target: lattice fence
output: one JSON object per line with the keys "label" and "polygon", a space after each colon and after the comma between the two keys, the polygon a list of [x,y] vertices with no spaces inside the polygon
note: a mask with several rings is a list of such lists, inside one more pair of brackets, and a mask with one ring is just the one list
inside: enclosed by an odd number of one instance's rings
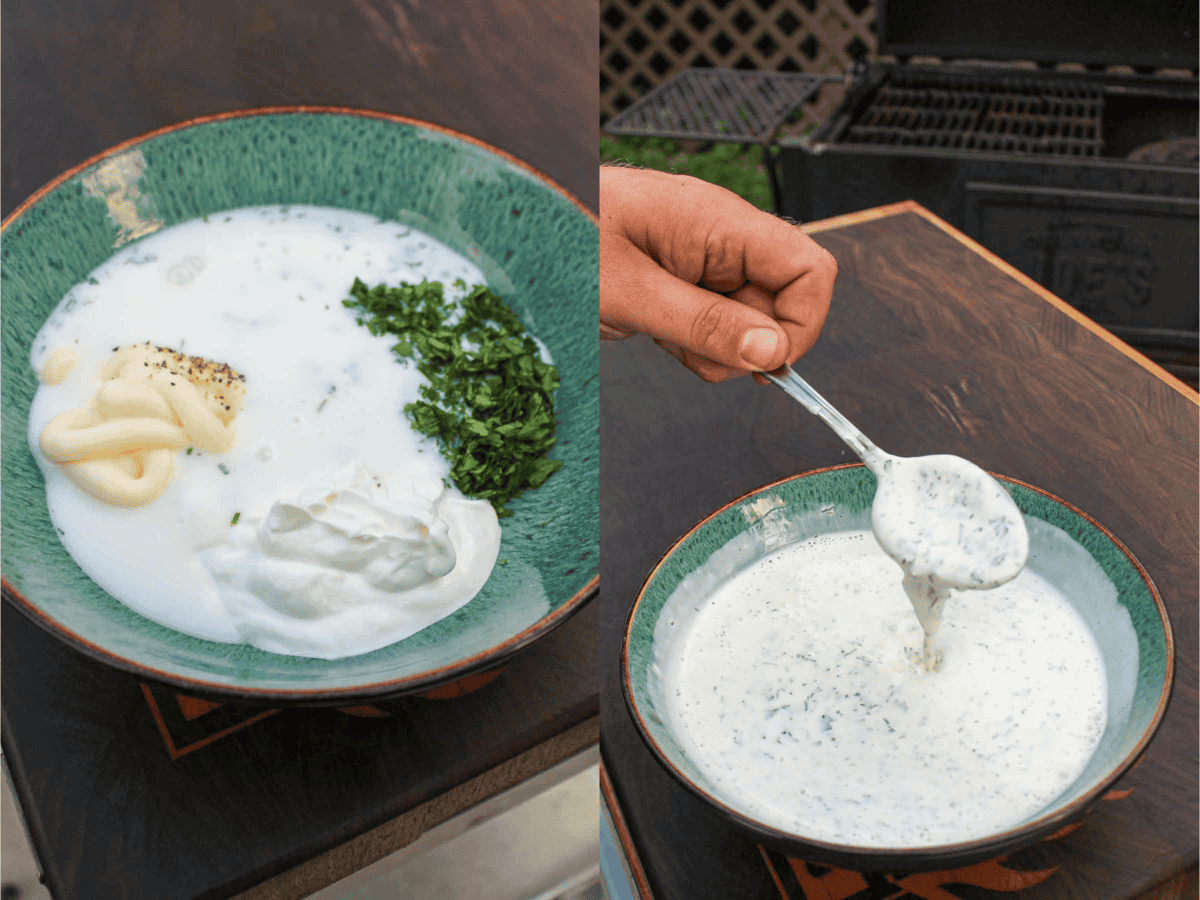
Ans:
{"label": "lattice fence", "polygon": [[[804,72],[814,74],[842,74],[851,63],[874,53],[876,46],[874,0],[601,0],[600,31],[601,53],[600,91],[601,123],[614,116],[650,90],[685,68],[710,66]],[[826,85],[813,103],[803,106],[804,120],[823,121],[842,98],[839,84]]]}

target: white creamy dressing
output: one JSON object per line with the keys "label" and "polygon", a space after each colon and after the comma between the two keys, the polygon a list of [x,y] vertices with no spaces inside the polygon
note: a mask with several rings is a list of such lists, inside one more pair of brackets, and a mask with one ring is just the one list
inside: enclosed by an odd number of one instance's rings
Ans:
{"label": "white creamy dressing", "polygon": [[949,454],[910,458],[892,457],[883,463],[872,508],[872,527],[882,547],[913,577],[930,576],[949,587],[965,589],[993,588],[1013,578],[1022,568],[1028,555],[1028,536],[1021,514],[1008,493],[986,472],[967,460]]}
{"label": "white creamy dressing", "polygon": [[[246,642],[273,652],[328,658],[362,654],[402,639],[465,605],[485,584],[497,557],[501,530],[490,503],[469,500],[444,483],[450,470],[434,442],[413,432],[403,413],[404,404],[417,399],[422,376],[390,351],[395,338],[371,335],[342,304],[356,275],[370,284],[441,280],[454,300],[461,295],[452,282],[483,283],[480,269],[424,233],[362,214],[312,207],[262,207],[217,214],[161,231],[121,251],[69,292],[35,338],[30,363],[40,373],[55,353],[69,348],[79,361],[62,383],[40,385],[29,416],[30,447],[45,477],[50,515],[69,554],[102,588],[149,619],[193,636],[224,642]],[[49,419],[69,408],[86,406],[99,386],[98,374],[115,347],[146,341],[227,363],[246,377],[246,403],[232,425],[238,435],[233,450],[217,455],[178,452],[176,476],[160,499],[136,510],[109,506],[83,494],[39,451],[38,438]]]}
{"label": "white creamy dressing", "polygon": [[1027,562],[1029,537],[1021,513],[1008,493],[988,473],[969,461],[949,454],[910,458],[889,457],[877,468],[878,485],[872,508],[872,527],[878,543],[904,570],[903,587],[924,630],[923,658],[926,668],[933,670],[938,662],[934,640],[938,632],[942,608],[952,589],[992,589],[1014,578]]}
{"label": "white creamy dressing", "polygon": [[664,717],[685,752],[728,804],[778,828],[828,842],[877,847],[919,847],[970,840],[1013,826],[1041,810],[1079,776],[1098,743],[1106,722],[1106,678],[1098,645],[1077,611],[1047,581],[1028,569],[1000,587],[946,605],[940,636],[943,657],[937,673],[918,665],[922,633],[897,582],[895,565],[868,531],[829,534],[783,547],[733,576],[702,602],[693,616],[654,649]]}

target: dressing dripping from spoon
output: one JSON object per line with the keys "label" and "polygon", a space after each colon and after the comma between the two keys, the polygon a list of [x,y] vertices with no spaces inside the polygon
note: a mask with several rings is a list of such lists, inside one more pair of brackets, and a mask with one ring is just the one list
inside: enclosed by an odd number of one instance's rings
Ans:
{"label": "dressing dripping from spoon", "polygon": [[910,458],[896,457],[881,450],[787,365],[763,375],[824,421],[854,451],[877,477],[878,485],[872,507],[872,529],[881,548],[904,570],[903,586],[925,634],[920,664],[928,671],[935,670],[938,660],[935,643],[944,603],[952,589],[990,589],[1005,583],[1020,573],[1028,558],[1028,534],[1020,511],[1005,489],[983,469],[964,459],[950,455],[934,455]]}

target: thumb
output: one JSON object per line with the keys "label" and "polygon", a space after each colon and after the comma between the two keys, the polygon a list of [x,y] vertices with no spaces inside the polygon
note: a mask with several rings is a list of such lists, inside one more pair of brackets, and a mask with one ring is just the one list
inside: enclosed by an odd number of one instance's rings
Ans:
{"label": "thumb", "polygon": [[769,371],[785,363],[788,349],[787,336],[779,325],[768,316],[722,295],[706,292],[708,305],[702,308],[698,307],[686,335],[677,343],[686,351],[690,351],[718,364],[743,371]]}
{"label": "thumb", "polygon": [[663,343],[674,345],[683,351],[682,362],[706,380],[718,381],[753,371],[771,371],[787,362],[790,340],[783,327],[771,316],[742,302],[707,290],[678,278],[640,253],[627,255],[620,280],[626,283],[616,292],[623,298],[608,318],[608,324],[621,330],[647,334]]}

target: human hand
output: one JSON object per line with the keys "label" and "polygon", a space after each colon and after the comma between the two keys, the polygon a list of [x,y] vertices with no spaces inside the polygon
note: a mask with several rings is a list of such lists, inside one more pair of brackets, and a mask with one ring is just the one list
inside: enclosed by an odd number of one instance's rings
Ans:
{"label": "human hand", "polygon": [[827,313],[837,269],[835,258],[800,231],[721,187],[690,177],[632,168],[604,167],[600,168],[600,337],[615,339],[646,333],[706,381],[716,382],[793,363],[813,346]]}

